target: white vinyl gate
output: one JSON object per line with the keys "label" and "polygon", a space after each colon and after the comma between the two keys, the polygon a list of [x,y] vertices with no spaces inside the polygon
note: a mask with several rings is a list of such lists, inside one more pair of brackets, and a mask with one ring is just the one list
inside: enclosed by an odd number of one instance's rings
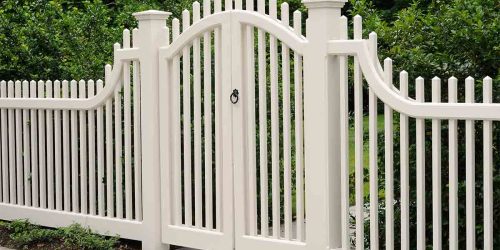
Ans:
{"label": "white vinyl gate", "polygon": [[[465,248],[457,241],[465,236],[467,249],[493,249],[493,179],[495,144],[492,133],[494,122],[500,120],[500,105],[492,103],[492,78],[483,79],[483,103],[474,104],[474,78],[465,79],[465,103],[459,103],[456,77],[448,79],[447,103],[441,102],[441,80],[436,77],[432,81],[432,102],[426,102],[423,77],[415,80],[415,99],[408,96],[408,72],[401,72],[398,89],[393,84],[392,59],[386,59],[382,68],[378,59],[376,33],[371,33],[369,39],[362,39],[361,16],[353,17],[353,39],[348,39],[348,19],[340,14],[346,0],[304,0],[309,14],[305,27],[299,10],[290,15],[288,3],[283,3],[278,10],[277,1],[206,0],[201,4],[195,1],[192,13],[184,10],[182,20],[172,19],[170,28],[165,25],[170,13],[150,10],[134,14],[139,24],[138,29],[123,31],[123,44],[114,44],[114,64],[105,66],[105,81],[0,81],[0,220],[28,219],[43,226],[58,227],[77,222],[104,234],[142,241],[144,249],[165,249],[170,245],[207,249],[288,250],[410,248],[426,249],[426,216],[432,216],[432,246],[438,250],[447,241],[452,249]],[[379,100],[383,105],[384,160],[380,167],[378,158],[379,132],[377,128]],[[483,155],[476,155],[474,146],[476,123],[482,123]],[[432,150],[432,187],[426,188],[426,153]],[[483,190],[476,189],[476,166],[482,164]],[[399,165],[395,164],[394,131],[399,128]],[[458,145],[465,142],[465,166],[458,166]],[[448,201],[450,226],[443,228],[443,209]],[[459,176],[466,186],[465,201],[459,201]],[[416,197],[409,196],[411,174],[416,176]],[[476,211],[474,206],[479,191],[485,211]],[[364,103],[368,103],[368,132],[364,132]],[[466,217],[465,234],[460,236],[459,215]],[[382,210],[385,216],[385,233],[379,229],[379,214]],[[409,148],[411,127],[415,126],[415,149]],[[401,227],[395,227],[395,209],[401,209]],[[443,134],[448,130],[448,151],[443,150]],[[363,162],[366,136],[370,162]],[[379,172],[383,170],[385,175],[383,189],[379,185]],[[412,222],[408,212],[414,208],[418,214]],[[458,207],[467,203],[465,215],[460,215]],[[474,231],[478,223],[484,224],[484,232]],[[431,120],[432,130],[426,131],[426,118]],[[426,210],[425,202],[432,203],[432,214]],[[444,170],[449,173],[448,181],[440,178]],[[354,188],[350,188],[350,172],[354,175]],[[465,167],[465,178],[459,175],[459,167]],[[426,194],[431,188],[433,198],[427,202]],[[395,245],[397,232],[400,236],[401,246]],[[429,132],[432,147],[425,146]],[[415,236],[409,231],[412,224],[416,225]],[[448,230],[449,240],[442,237],[443,230]],[[350,142],[350,122],[355,137]],[[416,167],[415,174],[409,170],[413,161]],[[354,121],[349,120],[349,110],[353,110]],[[459,138],[457,132],[464,130],[465,138]],[[398,198],[394,195],[396,187],[401,190]],[[480,233],[485,241],[475,242]],[[475,221],[480,212],[484,221]],[[363,100],[363,92],[368,93],[368,101]],[[440,160],[447,153],[449,162]],[[351,78],[348,65],[352,65],[353,74]],[[365,224],[371,229],[365,233]]]}

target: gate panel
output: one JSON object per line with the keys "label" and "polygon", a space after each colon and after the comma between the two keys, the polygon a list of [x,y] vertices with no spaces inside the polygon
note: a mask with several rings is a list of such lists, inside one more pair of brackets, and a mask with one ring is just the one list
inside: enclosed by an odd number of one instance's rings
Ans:
{"label": "gate panel", "polygon": [[[183,12],[182,28],[185,34],[180,34],[180,24],[178,19],[173,19],[173,43],[168,47],[162,48],[162,60],[161,73],[169,89],[160,94],[160,99],[169,98],[168,104],[161,107],[162,119],[162,131],[170,136],[162,136],[161,148],[162,158],[163,180],[162,186],[164,197],[162,213],[164,214],[163,227],[163,243],[203,249],[233,249],[233,188],[231,130],[231,108],[225,97],[229,96],[231,85],[231,54],[228,24],[217,25],[214,29],[193,34],[185,31],[190,27],[189,12]],[[199,4],[194,4],[194,24],[205,25],[199,21],[200,15]],[[171,57],[166,55],[180,45],[182,49],[177,53],[173,53]]]}
{"label": "gate panel", "polygon": [[[241,101],[233,106],[235,189],[235,217],[236,249],[302,249],[306,248],[305,237],[303,125],[302,64],[301,52],[292,50],[284,41],[289,40],[296,41],[301,39],[301,20],[299,11],[294,16],[295,30],[289,27],[288,4],[282,4],[282,20],[277,19],[276,9],[271,8],[271,15],[248,15],[236,11],[232,17],[233,87],[241,93]],[[285,31],[285,36],[276,31]]]}

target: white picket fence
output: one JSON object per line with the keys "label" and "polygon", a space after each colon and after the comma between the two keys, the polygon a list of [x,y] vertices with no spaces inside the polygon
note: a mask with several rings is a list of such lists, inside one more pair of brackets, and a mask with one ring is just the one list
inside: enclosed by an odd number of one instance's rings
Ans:
{"label": "white picket fence", "polygon": [[[492,103],[492,78],[484,78],[483,104],[474,103],[474,78],[465,79],[466,102],[458,101],[458,78],[449,78],[449,95],[441,95],[442,86],[439,78],[432,79],[432,98],[424,98],[424,78],[415,80],[416,98],[410,98],[408,72],[400,72],[399,89],[393,85],[392,60],[386,59],[383,66],[378,62],[376,33],[363,41],[361,17],[353,17],[354,39],[348,40],[348,19],[340,15],[344,0],[304,0],[309,10],[305,36],[302,31],[303,20],[299,11],[294,12],[291,20],[287,2],[278,7],[277,1],[237,1],[205,0],[202,5],[193,3],[193,13],[184,10],[182,20],[173,19],[171,29],[165,26],[169,12],[147,11],[134,14],[139,22],[138,29],[123,31],[123,45],[116,44],[114,65],[105,67],[105,81],[1,81],[0,86],[0,219],[8,220],[26,218],[41,225],[55,227],[79,222],[101,233],[143,241],[143,249],[162,249],[171,244],[204,249],[377,249],[383,244],[388,249],[424,248],[431,239],[426,239],[426,216],[432,216],[432,244],[435,249],[441,249],[444,241],[449,241],[451,249],[465,248],[457,245],[459,237],[466,237],[468,249],[493,249],[493,120],[500,120],[500,105]],[[456,134],[464,119],[465,123],[466,163],[466,215],[458,215],[458,146],[462,141]],[[442,209],[446,203],[442,198],[442,160],[443,154],[449,154],[449,239],[442,239]],[[475,127],[479,122],[483,125],[483,190],[475,189],[475,163],[482,157],[474,153]],[[384,189],[378,187],[378,108],[381,102],[384,106]],[[432,187],[425,187],[425,153],[432,149]],[[484,222],[475,221],[475,195],[483,191]],[[416,173],[410,173],[410,136],[416,136]],[[394,164],[394,130],[400,128],[400,165]],[[385,233],[379,230],[379,197],[385,200]],[[350,142],[349,98],[354,99],[354,141]],[[448,123],[449,151],[441,150],[442,126]],[[458,235],[458,216],[467,216],[466,235]],[[409,196],[410,174],[416,174],[416,201]],[[484,223],[484,243],[475,242],[477,223]],[[396,205],[401,209],[401,230],[397,233],[394,226]],[[413,203],[417,208],[417,221],[410,221],[409,211]],[[364,141],[364,114],[368,116],[368,143]],[[369,92],[368,110],[364,110],[363,92]],[[349,174],[355,173],[354,190],[349,189]],[[364,162],[364,143],[369,148],[369,162]],[[426,128],[426,120],[432,120],[431,139]],[[417,225],[417,235],[409,235],[412,222]],[[425,211],[425,202],[432,202],[433,211]],[[401,234],[400,246],[395,245],[395,233]],[[411,124],[416,124],[416,135],[409,135]],[[426,201],[425,193],[432,189],[432,201]],[[347,71],[349,62],[353,64],[353,76]],[[395,188],[400,188],[400,198],[394,195]],[[348,83],[354,84],[353,93],[349,92]],[[402,176],[393,176],[398,166]],[[401,187],[394,187],[395,179],[400,180]],[[369,184],[369,194],[364,193],[364,186]],[[365,246],[365,237],[370,235],[370,243]],[[349,152],[350,144],[354,143],[354,152]],[[363,232],[367,222],[370,232]],[[416,236],[416,246],[409,245]],[[351,154],[355,165],[350,167]],[[378,242],[383,234],[385,242]]]}

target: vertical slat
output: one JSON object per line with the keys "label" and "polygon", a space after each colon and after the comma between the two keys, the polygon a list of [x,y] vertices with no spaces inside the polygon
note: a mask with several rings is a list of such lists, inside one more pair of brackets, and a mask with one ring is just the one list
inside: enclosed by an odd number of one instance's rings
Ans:
{"label": "vertical slat", "polygon": [[[64,185],[64,211],[68,212],[71,211],[71,176],[70,149],[70,139],[69,118],[70,120],[69,114],[70,110],[63,110],[63,139],[62,143],[63,153],[62,157],[63,159],[63,171],[64,179],[63,177]],[[62,98],[69,98],[69,81],[63,81],[62,86]]]}
{"label": "vertical slat", "polygon": [[[249,233],[254,236],[257,235],[257,182],[257,175],[256,137],[255,100],[255,71],[254,28],[253,26],[246,26],[246,47],[247,55],[246,53],[247,78],[246,76],[247,84],[247,106],[248,114],[247,123],[248,157],[248,189],[249,193],[248,198],[248,215]],[[247,1],[247,9],[253,9],[253,3],[250,4],[251,1]]]}
{"label": "vertical slat", "polygon": [[[124,103],[124,142],[125,176],[125,217],[130,221],[133,217],[133,213],[132,206],[133,202],[132,197],[133,197],[132,188],[132,140],[131,103],[131,90],[130,67],[130,62],[126,62],[124,65],[123,77],[124,77],[123,97]],[[123,48],[130,48],[130,32],[127,28],[123,32]]]}
{"label": "vertical slat", "polygon": [[233,0],[235,1],[234,6],[235,4],[235,9],[240,10],[242,9],[242,4],[243,6],[242,1],[244,0]]}
{"label": "vertical slat", "polygon": [[[114,101],[114,122],[115,144],[115,178],[116,206],[116,218],[123,218],[124,214],[123,211],[123,164],[123,140],[122,117],[122,110],[123,82],[121,82],[115,90]],[[116,51],[120,48],[120,44],[116,43],[114,47],[115,51]]]}
{"label": "vertical slat", "polygon": [[233,8],[233,0],[225,0],[225,6],[224,10],[227,11],[232,10]]}
{"label": "vertical slat", "polygon": [[[378,148],[378,102],[377,97],[370,87],[369,94],[369,164],[370,186],[370,245],[371,249],[378,249],[379,245],[379,229],[378,225],[379,221],[378,214],[379,203],[378,194],[378,158],[377,160]],[[377,46],[377,34],[372,32],[369,36],[369,44],[372,55],[374,58],[376,56]]]}
{"label": "vertical slat", "polygon": [[[442,222],[441,215],[442,217],[441,206],[442,206],[441,201],[441,121],[437,119],[432,119],[432,177],[433,215],[433,249],[439,250],[442,249]],[[437,103],[441,103],[441,83],[440,78],[436,77],[432,79],[432,102]]]}
{"label": "vertical slat", "polygon": [[[259,29],[258,32],[258,68],[259,76],[258,74],[259,90],[259,140],[260,138],[259,146],[260,146],[259,150],[260,158],[259,162],[260,170],[260,196],[261,198],[260,203],[261,231],[262,236],[268,236],[269,231],[268,226],[268,178],[267,131],[267,77],[266,70],[267,72],[266,55],[266,43],[265,34],[263,30]],[[259,13],[264,14],[265,12],[264,0],[260,0],[258,3],[258,9]]]}
{"label": "vertical slat", "polygon": [[246,9],[246,10],[250,11],[254,11],[255,10],[254,1],[251,1],[247,0],[246,2],[245,0],[246,6],[245,5]]}
{"label": "vertical slat", "polygon": [[[53,132],[54,128],[53,111],[51,110],[46,110],[46,123],[47,135],[46,139],[47,145],[46,143],[47,159],[47,193],[48,209],[54,209],[54,176],[55,178],[54,171],[54,141]],[[46,98],[53,98],[53,85],[52,81],[46,81]]]}
{"label": "vertical slat", "polygon": [[[449,120],[449,189],[449,234],[450,250],[458,250],[458,148],[457,125],[457,120]],[[457,78],[451,77],[448,81],[448,89],[449,103],[457,103]]]}
{"label": "vertical slat", "polygon": [[[282,77],[283,99],[283,141],[284,187],[284,235],[285,239],[290,240],[292,236],[292,193],[291,176],[292,172],[291,159],[291,115],[290,92],[290,50],[285,43],[282,43]],[[285,27],[289,27],[289,6],[286,2],[281,5],[281,22]]]}
{"label": "vertical slat", "polygon": [[[79,207],[80,201],[78,175],[79,177],[78,152],[78,112],[75,110],[71,110],[70,113],[71,147],[71,174],[72,178],[71,185],[72,193],[71,197],[72,201],[72,212],[78,212],[80,211]],[[74,79],[70,83],[70,98],[74,99],[78,98],[78,84]]]}
{"label": "vertical slat", "polygon": [[[468,250],[476,249],[476,234],[475,211],[475,141],[475,135],[474,120],[465,120],[466,128],[465,134],[466,140],[466,212],[466,242]],[[468,77],[465,81],[465,103],[474,103],[474,80],[472,77]]]}
{"label": "vertical slat", "polygon": [[[39,168],[39,175],[40,179],[39,182],[40,188],[39,186],[40,194],[40,207],[46,208],[46,201],[47,203],[46,196],[46,142],[45,119],[45,110],[38,110],[38,130],[39,156],[38,160]],[[38,81],[38,98],[45,98],[45,83],[42,81]]]}
{"label": "vertical slat", "polygon": [[[22,131],[23,127],[22,120],[22,109],[15,109],[15,119],[16,117],[15,125],[16,131],[15,129],[16,143],[16,172],[17,178],[16,176],[17,192],[17,201],[19,205],[25,205],[24,198],[23,172],[23,156]],[[16,80],[15,85],[15,98],[21,98],[22,89],[21,82]]]}
{"label": "vertical slat", "polygon": [[[356,249],[364,249],[364,173],[363,150],[364,149],[363,142],[363,85],[362,74],[359,62],[359,58],[355,56],[354,61],[354,126],[355,164],[355,189],[356,211]],[[354,23],[355,26],[354,31],[354,40],[362,40],[362,25],[360,16],[355,16]]]}
{"label": "vertical slat", "polygon": [[[410,201],[409,198],[409,188],[410,184],[409,179],[409,154],[408,150],[409,146],[409,127],[408,129],[409,121],[408,116],[403,113],[400,113],[400,157],[401,179],[401,249],[408,250],[410,246],[409,241],[410,243],[409,224],[410,223],[409,210]],[[400,93],[403,98],[408,98],[408,74],[405,70],[400,73]]]}
{"label": "vertical slat", "polygon": [[[272,159],[271,163],[272,169],[272,215],[273,221],[272,225],[273,231],[273,238],[279,238],[280,230],[280,175],[280,148],[279,117],[279,97],[278,74],[278,43],[276,37],[269,33],[270,47],[270,65],[271,99],[271,149]],[[269,2],[270,14],[271,18],[277,19],[277,13],[276,0],[272,0]]]}
{"label": "vertical slat", "polygon": [[[142,174],[141,131],[141,113],[140,111],[141,107],[140,92],[141,94],[140,75],[140,68],[139,61],[133,61],[133,113],[134,119],[133,123],[134,135],[133,143],[134,149],[134,191],[135,205],[134,203],[135,211],[135,219],[142,222],[142,187],[141,183],[142,178]],[[138,30],[137,28],[133,29],[132,37],[134,45],[137,44],[137,40],[139,39]]]}
{"label": "vertical slat", "polygon": [[[97,178],[98,187],[97,185],[98,199],[98,216],[105,216],[105,181],[104,177],[105,159],[105,152],[104,129],[104,119],[103,106],[97,107],[97,165],[98,169]],[[97,94],[103,90],[103,81],[98,79],[97,84]]]}
{"label": "vertical slat", "polygon": [[[191,59],[190,54],[191,50],[189,46],[183,49],[183,113],[184,117],[183,121],[184,137],[184,184],[185,224],[191,226],[192,224],[192,180],[191,145]],[[190,15],[189,11],[185,10],[183,12],[183,32],[190,26]]]}
{"label": "vertical slat", "polygon": [[[393,156],[393,109],[388,105],[384,105],[384,115],[385,119],[384,123],[385,127],[385,184],[386,208],[386,249],[394,249],[394,192],[393,185],[394,181]],[[384,62],[385,82],[391,89],[393,85],[392,66],[392,60],[388,57]]]}
{"label": "vertical slat", "polygon": [[[222,52],[221,29],[219,26],[214,32],[215,60],[215,128],[216,132],[215,133],[216,142],[215,143],[216,152],[215,157],[216,170],[215,175],[215,181],[216,185],[215,189],[216,197],[215,199],[216,203],[215,209],[216,221],[216,227],[220,232],[221,228],[222,218],[221,220],[222,212],[222,203],[221,194],[222,162],[222,123],[222,95],[221,97],[222,90]],[[221,0],[216,0],[214,4],[214,8],[216,13],[221,11]]]}
{"label": "vertical slat", "polygon": [[[2,202],[7,203],[9,202],[9,190],[8,167],[8,146],[7,115],[7,109],[1,109],[0,111],[1,119],[0,123],[1,129],[1,151],[2,185]],[[4,99],[7,95],[7,83],[3,80],[0,84],[0,97]]]}
{"label": "vertical slat", "polygon": [[[62,147],[61,142],[62,138],[61,123],[61,110],[54,110],[54,139],[55,145],[54,149],[55,181],[55,189],[56,209],[60,211],[63,209],[63,179],[62,174],[63,176],[62,165]],[[61,82],[56,80],[54,83],[54,98],[61,98]]]}
{"label": "vertical slat", "polygon": [[[9,196],[11,204],[17,204],[16,176],[15,153],[15,133],[14,109],[8,109],[8,136],[9,168]],[[7,98],[14,98],[14,82],[9,80],[7,88]]]}
{"label": "vertical slat", "polygon": [[[106,114],[106,132],[105,130],[106,138],[106,200],[107,204],[106,208],[108,217],[114,217],[114,203],[114,191],[113,187],[114,183],[113,168],[113,131],[113,106],[112,99],[109,99],[106,103],[106,108],[105,106]],[[111,65],[105,65],[105,84],[111,84]]]}
{"label": "vertical slat", "polygon": [[[493,216],[494,218],[493,209],[493,166],[492,141],[493,137],[492,130],[492,121],[483,121],[483,156],[484,160],[483,165],[484,201],[484,250],[493,250]],[[483,79],[483,103],[492,103],[492,78],[487,77]]]}
{"label": "vertical slat", "polygon": [[[200,39],[195,37],[193,44],[193,83],[194,117],[194,156],[195,198],[195,226],[201,229],[202,223],[202,176],[201,178],[202,170],[202,149],[201,126],[201,78],[200,59],[201,61],[200,52]],[[199,22],[200,17],[200,4],[196,1],[193,5],[193,23]]]}
{"label": "vertical slat", "polygon": [[[303,96],[302,85],[302,56],[297,53],[294,53],[294,78],[295,100],[295,133],[296,155],[295,153],[296,161],[296,199],[297,221],[297,241],[304,241],[304,213],[305,215],[304,206],[304,177],[303,152],[304,148],[303,141],[303,105],[302,101]],[[293,26],[296,34],[302,36],[302,15],[300,11],[295,11],[294,14]]]}
{"label": "vertical slat", "polygon": [[[39,171],[38,162],[39,164],[38,157],[38,134],[37,129],[38,125],[37,118],[37,112],[35,109],[31,109],[31,116],[30,121],[31,135],[30,140],[31,138],[31,172],[32,194],[32,203],[34,207],[39,207]],[[30,98],[37,98],[37,83],[34,81],[30,81]]]}
{"label": "vertical slat", "polygon": [[[96,205],[97,201],[96,196],[96,154],[95,145],[96,141],[95,126],[95,110],[94,109],[87,111],[88,121],[88,158],[89,178],[88,183],[89,181],[89,213],[92,215],[96,215]],[[95,94],[95,83],[92,79],[88,81],[87,92],[88,98],[92,98]]]}
{"label": "vertical slat", "polygon": [[[206,226],[209,230],[213,228],[213,176],[212,141],[212,67],[212,47],[211,43],[212,39],[210,32],[205,32],[203,38],[204,76],[203,75],[204,85],[204,140],[205,172],[205,214]],[[208,17],[210,14],[210,7],[211,5],[210,0],[204,0],[204,17]]]}
{"label": "vertical slat", "polygon": [[[180,59],[178,55],[173,58],[172,68],[173,95],[172,100],[173,98],[174,118],[174,127],[173,125],[174,133],[174,169],[174,200],[175,198],[174,207],[174,223],[178,225],[182,224],[182,193],[181,168],[182,164],[181,153],[181,107],[180,92],[181,88],[180,83]],[[180,31],[180,26],[179,21],[176,17],[172,22],[173,30],[173,40],[177,39],[179,35]]]}
{"label": "vertical slat", "polygon": [[[30,167],[31,161],[30,162],[31,157],[30,146],[30,123],[29,110],[25,109],[23,112],[23,153],[24,157],[23,161],[24,175],[24,192],[25,190],[24,196],[25,206],[32,206],[31,187],[31,171]],[[23,81],[22,86],[23,90],[23,98],[29,98],[29,85],[28,81]]]}
{"label": "vertical slat", "polygon": [[[417,184],[417,241],[417,250],[423,250],[426,248],[425,227],[426,229],[425,220],[425,120],[419,117],[416,121],[416,168],[417,176],[416,180]],[[421,76],[416,79],[416,101],[421,102],[425,102],[424,95],[424,80]]]}
{"label": "vertical slat", "polygon": [[[80,211],[85,214],[88,212],[88,184],[88,179],[87,156],[87,112],[83,110],[79,110],[79,134],[78,138],[79,142],[80,168],[80,202],[81,206]],[[79,99],[86,99],[86,82],[82,80],[79,83]]]}
{"label": "vertical slat", "polygon": [[[341,184],[342,188],[341,205],[342,213],[341,217],[342,221],[342,249],[351,249],[350,234],[350,216],[349,177],[350,168],[349,167],[349,98],[348,75],[348,57],[344,56],[339,57],[341,69],[340,70],[340,107],[341,116],[340,124],[341,128],[340,139],[341,152],[340,156],[341,168]],[[340,26],[342,29],[341,39],[347,39],[347,18],[342,15],[341,20],[342,24]],[[360,17],[356,16],[354,19],[354,29],[356,34],[359,24],[360,26]]]}

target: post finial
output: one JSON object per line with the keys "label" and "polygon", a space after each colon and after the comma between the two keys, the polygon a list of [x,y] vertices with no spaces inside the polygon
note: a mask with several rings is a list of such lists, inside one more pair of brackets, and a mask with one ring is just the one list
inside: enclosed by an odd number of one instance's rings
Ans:
{"label": "post finial", "polygon": [[133,13],[133,16],[138,20],[165,20],[172,14],[169,12],[167,12],[155,10],[149,10],[145,11]]}
{"label": "post finial", "polygon": [[318,8],[342,8],[345,4],[348,1],[346,0],[302,0],[303,4],[309,9]]}

